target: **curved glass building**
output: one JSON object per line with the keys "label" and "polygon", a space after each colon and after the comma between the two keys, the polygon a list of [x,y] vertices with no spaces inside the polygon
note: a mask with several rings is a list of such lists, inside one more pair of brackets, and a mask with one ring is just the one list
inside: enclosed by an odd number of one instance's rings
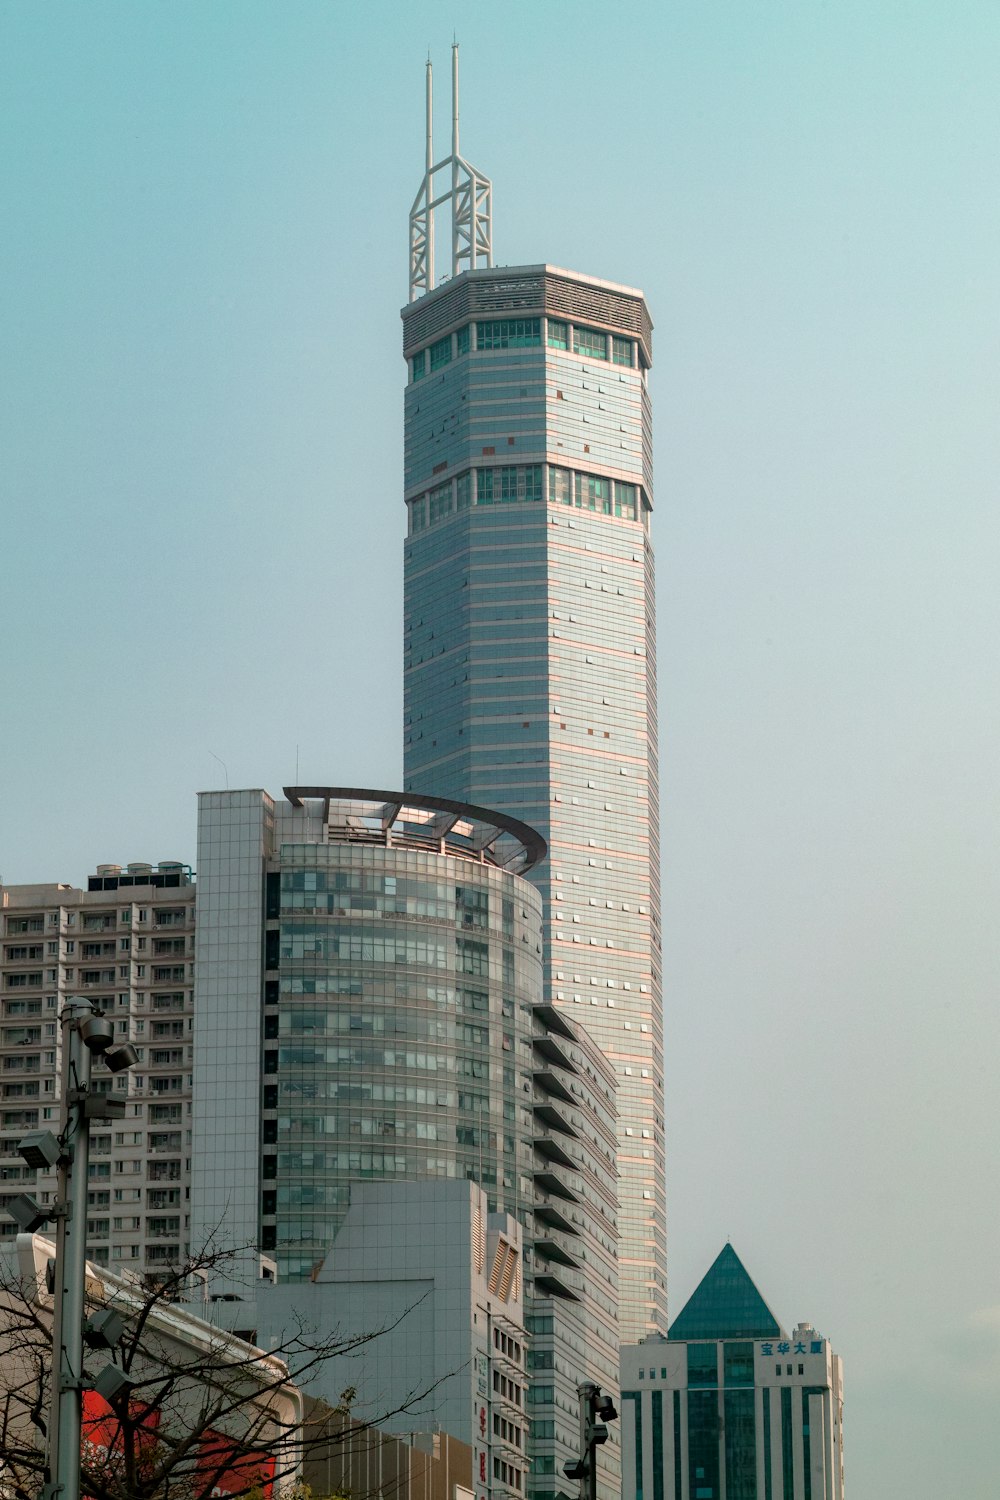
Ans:
{"label": "curved glass building", "polygon": [[525,1218],[533,1193],[532,1008],[541,999],[541,898],[523,876],[546,852],[542,838],[517,819],[439,798],[325,787],[287,789],[283,803],[260,791],[203,794],[198,857],[206,878],[200,916],[196,1055],[203,1079],[195,1122],[193,1244],[224,1217],[228,1236],[273,1255],[281,1281],[307,1279],[327,1254],[348,1208],[352,1180],[466,1177],[485,1187],[491,1207]]}

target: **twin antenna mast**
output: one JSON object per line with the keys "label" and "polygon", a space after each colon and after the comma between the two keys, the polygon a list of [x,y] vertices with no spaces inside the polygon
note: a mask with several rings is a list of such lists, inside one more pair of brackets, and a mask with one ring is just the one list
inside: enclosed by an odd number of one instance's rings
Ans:
{"label": "twin antenna mast", "polygon": [[[452,135],[450,155],[435,164],[432,139],[432,64],[429,57],[426,64],[426,163],[424,177],[410,212],[409,301],[413,301],[435,287],[435,209],[450,201],[452,214],[451,257],[451,277],[478,266],[492,267],[492,182],[461,156],[459,148],[459,86],[458,43],[452,45]],[[440,184],[442,172],[449,185],[435,196],[435,178]]]}

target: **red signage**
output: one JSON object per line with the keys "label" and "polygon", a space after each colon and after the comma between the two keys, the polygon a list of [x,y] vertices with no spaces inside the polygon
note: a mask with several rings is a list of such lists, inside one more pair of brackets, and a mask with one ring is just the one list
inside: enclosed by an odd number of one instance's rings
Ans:
{"label": "red signage", "polygon": [[[275,1458],[263,1452],[245,1449],[228,1437],[208,1429],[201,1438],[197,1455],[197,1485],[194,1492],[204,1500],[257,1492],[266,1500],[271,1500],[275,1466]],[[108,1403],[92,1389],[83,1392],[82,1419],[82,1461],[91,1471],[103,1469],[111,1477],[119,1473],[124,1458],[124,1436],[120,1420]],[[160,1412],[143,1412],[142,1403],[133,1403],[130,1408],[130,1425],[136,1433],[136,1444],[140,1458],[143,1448],[155,1445]]]}
{"label": "red signage", "polygon": [[[81,1435],[81,1460],[90,1470],[103,1469],[110,1475],[120,1469],[124,1456],[124,1434],[119,1418],[108,1403],[94,1390],[87,1389],[83,1391]],[[143,1449],[155,1444],[160,1411],[144,1411],[141,1402],[130,1403],[130,1425],[135,1433],[137,1453],[140,1458]]]}
{"label": "red signage", "polygon": [[260,1451],[243,1449],[231,1439],[212,1431],[207,1431],[201,1440],[198,1459],[198,1473],[203,1483],[210,1483],[210,1488],[204,1492],[212,1497],[246,1494],[250,1490],[259,1491],[266,1500],[270,1500],[274,1477],[275,1461],[273,1457]]}

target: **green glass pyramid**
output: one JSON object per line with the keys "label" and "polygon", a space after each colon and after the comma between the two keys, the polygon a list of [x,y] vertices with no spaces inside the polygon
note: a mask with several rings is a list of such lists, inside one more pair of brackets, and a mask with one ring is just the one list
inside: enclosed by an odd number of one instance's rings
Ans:
{"label": "green glass pyramid", "polygon": [[670,1327],[668,1337],[672,1340],[763,1339],[779,1338],[783,1331],[731,1245],[727,1243]]}

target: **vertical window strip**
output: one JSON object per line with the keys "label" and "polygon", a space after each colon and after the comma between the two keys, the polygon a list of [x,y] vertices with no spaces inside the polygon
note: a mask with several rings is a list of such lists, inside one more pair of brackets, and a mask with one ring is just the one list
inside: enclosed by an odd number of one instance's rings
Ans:
{"label": "vertical window strip", "polygon": [[460,356],[469,352],[470,348],[470,336],[471,330],[470,325],[465,325],[458,329],[456,335],[456,344],[457,354]]}
{"label": "vertical window strip", "polygon": [[663,1430],[662,1391],[657,1390],[652,1393],[652,1453],[653,1475],[653,1500],[664,1500]]}
{"label": "vertical window strip", "polygon": [[549,347],[563,350],[567,350],[569,345],[569,332],[567,323],[548,318],[547,323],[547,342]]}
{"label": "vertical window strip", "polygon": [[825,1396],[825,1391],[823,1387],[803,1387],[802,1393],[803,1470],[804,1474],[804,1500],[812,1500],[811,1465],[811,1431],[809,1401],[812,1396]]}
{"label": "vertical window strip", "polygon": [[792,1413],[792,1392],[790,1387],[783,1387],[781,1391],[782,1476],[783,1484],[783,1494],[787,1500],[794,1495],[793,1478],[794,1473],[793,1462]]}
{"label": "vertical window strip", "polygon": [[471,470],[457,476],[456,485],[456,510],[461,511],[469,508],[472,502],[472,474]]}
{"label": "vertical window strip", "polygon": [[608,479],[594,474],[576,473],[575,478],[576,495],[575,500],[576,507],[610,515],[612,511],[612,482]]}
{"label": "vertical window strip", "polygon": [[412,380],[416,381],[422,378],[426,371],[426,351],[422,350],[411,357],[411,368]]}
{"label": "vertical window strip", "polygon": [[674,1485],[673,1500],[682,1500],[683,1492],[682,1486],[683,1482],[681,1409],[681,1393],[676,1389],[673,1393],[674,1468]]}
{"label": "vertical window strip", "polygon": [[633,367],[633,344],[631,339],[612,336],[612,357],[615,364],[629,367]]}
{"label": "vertical window strip", "polygon": [[762,1392],[763,1421],[762,1426],[764,1481],[764,1500],[773,1500],[772,1476],[771,1441],[771,1397],[770,1388],[765,1387]]}
{"label": "vertical window strip", "polygon": [[438,519],[452,512],[452,489],[451,480],[429,492],[429,524],[433,525]]}
{"label": "vertical window strip", "polygon": [[637,519],[636,485],[618,481],[614,481],[614,494],[615,498],[614,513],[617,517],[633,520]]}
{"label": "vertical window strip", "polygon": [[452,358],[452,349],[451,334],[437,341],[430,346],[429,354],[430,358],[430,368],[432,372],[450,363]]}
{"label": "vertical window strip", "polygon": [[569,470],[553,466],[549,466],[549,503],[557,503],[572,506],[572,475]]}
{"label": "vertical window strip", "polygon": [[635,1500],[643,1500],[643,1440],[642,1417],[642,1392],[632,1392],[627,1394],[633,1402],[635,1439],[634,1444],[634,1490]]}

